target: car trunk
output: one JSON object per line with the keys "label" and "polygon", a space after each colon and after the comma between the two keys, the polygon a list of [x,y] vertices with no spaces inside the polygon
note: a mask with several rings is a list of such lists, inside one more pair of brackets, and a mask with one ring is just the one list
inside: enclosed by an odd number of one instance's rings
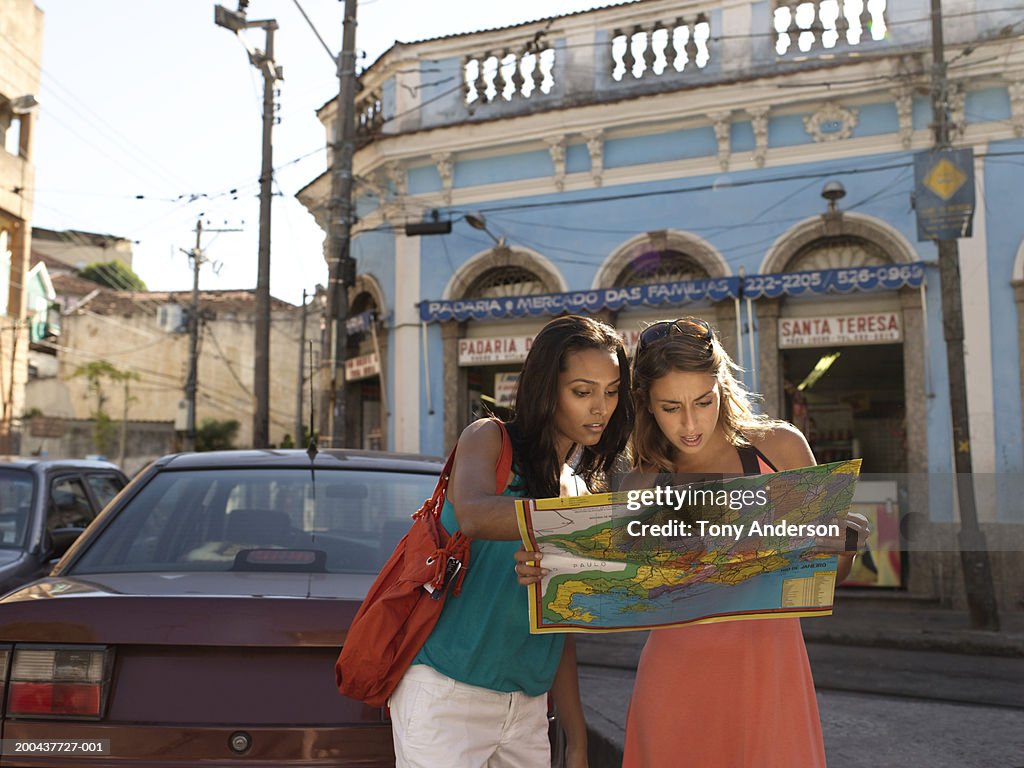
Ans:
{"label": "car trunk", "polygon": [[101,645],[115,649],[108,718],[152,722],[229,722],[237,720],[282,724],[320,722],[326,723],[380,721],[380,711],[342,697],[335,687],[333,664],[369,577],[334,574],[193,573],[189,574],[121,574],[49,579],[35,587],[37,599],[7,600],[4,605],[5,624],[0,630],[0,641],[63,643]]}
{"label": "car trunk", "polygon": [[[340,696],[334,682],[334,661],[370,578],[325,574],[207,574],[126,574],[50,579],[7,598],[3,604],[4,623],[0,628],[0,641],[22,648],[35,643],[104,646],[114,651],[106,711],[100,722],[39,722],[5,719],[3,738],[40,738],[33,734],[58,731],[67,738],[111,738],[114,756],[143,758],[157,750],[174,765],[197,757],[239,759],[229,748],[230,735],[243,730],[253,738],[245,757],[271,759],[288,743],[316,764],[387,765],[391,733],[383,710]],[[272,585],[276,596],[261,596]]]}

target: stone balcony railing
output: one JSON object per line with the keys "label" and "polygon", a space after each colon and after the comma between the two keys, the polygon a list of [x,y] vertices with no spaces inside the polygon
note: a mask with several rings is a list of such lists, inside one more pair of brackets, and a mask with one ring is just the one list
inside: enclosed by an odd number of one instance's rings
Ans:
{"label": "stone balcony railing", "polygon": [[[362,143],[388,135],[610,101],[653,93],[732,82],[834,64],[842,58],[865,60],[881,55],[930,52],[930,0],[643,0],[637,2],[497,29],[408,44],[397,44],[362,74],[357,107]],[[1009,34],[1020,15],[991,0],[947,0],[944,28],[947,46]]]}

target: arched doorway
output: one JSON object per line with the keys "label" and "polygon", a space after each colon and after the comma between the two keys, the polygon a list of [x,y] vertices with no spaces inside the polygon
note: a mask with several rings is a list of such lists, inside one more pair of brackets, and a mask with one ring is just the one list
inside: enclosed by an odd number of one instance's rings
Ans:
{"label": "arched doorway", "polygon": [[366,276],[359,276],[353,289],[346,335],[344,386],[346,401],[346,441],[348,446],[368,450],[384,450],[388,449],[387,430],[386,362],[388,338],[380,323],[382,311],[379,286]]}
{"label": "arched doorway", "polygon": [[[804,432],[819,464],[855,457],[862,459],[862,479],[858,486],[859,510],[873,519],[875,542],[870,556],[859,559],[854,581],[863,585],[907,586],[909,557],[899,551],[899,516],[915,510],[927,519],[927,489],[908,486],[927,471],[926,329],[922,288],[905,287],[898,290],[838,293],[815,293],[756,300],[761,378],[767,412],[791,421]],[[833,214],[806,221],[779,239],[762,264],[763,274],[858,268],[871,270],[918,260],[910,244],[882,222],[856,214]],[[928,568],[914,568],[924,577]]]}
{"label": "arched doorway", "polygon": [[[615,250],[598,270],[593,288],[621,288],[657,284],[667,284],[729,276],[731,272],[725,260],[708,242],[693,234],[676,230],[666,230],[645,233],[633,238]],[[699,305],[675,307],[669,305],[630,308],[608,313],[608,320],[619,329],[631,351],[639,331],[649,323],[685,314],[703,316],[718,327],[724,343],[733,355],[736,351],[736,337],[732,306],[725,303],[714,305]]]}
{"label": "arched doorway", "polygon": [[[443,323],[445,400],[445,443],[452,446],[463,428],[476,419],[491,413],[504,418],[510,416],[518,374],[534,336],[547,321],[548,317],[530,317],[519,319],[503,319],[498,322],[476,320],[460,322],[450,321]],[[471,299],[500,299],[566,291],[566,287],[560,274],[541,255],[516,248],[499,247],[474,257],[454,275],[446,291],[446,298]]]}

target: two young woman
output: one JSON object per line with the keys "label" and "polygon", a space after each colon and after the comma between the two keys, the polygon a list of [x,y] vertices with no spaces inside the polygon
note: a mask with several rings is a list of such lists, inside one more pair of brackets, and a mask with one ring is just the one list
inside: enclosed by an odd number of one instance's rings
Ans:
{"label": "two young woman", "polygon": [[[550,322],[536,337],[520,375],[515,418],[508,426],[513,445],[513,467],[502,495],[494,496],[494,471],[501,447],[500,427],[487,419],[470,424],[461,436],[442,520],[449,532],[458,528],[473,540],[469,568],[459,598],[447,601],[439,622],[390,701],[398,768],[438,766],[540,768],[549,764],[545,694],[550,691],[566,733],[568,766],[586,767],[586,731],[579,697],[573,637],[529,634],[525,585],[540,578],[539,554],[519,551],[513,496],[542,498],[600,491],[629,438],[638,407],[632,439],[635,471],[627,483],[651,473],[735,474],[797,468],[816,463],[803,435],[787,424],[754,414],[731,360],[708,324],[692,318],[656,323],[642,332],[634,355],[633,380],[621,340],[612,327],[585,317],[563,317]],[[652,632],[641,660],[627,726],[625,767],[696,766],[824,766],[821,732],[807,658],[797,619],[773,619],[693,626]],[[843,556],[838,575],[841,580],[849,570],[851,558]]]}
{"label": "two young woman", "polygon": [[[826,764],[813,682],[798,617],[694,625],[651,632],[641,657],[627,723],[624,768],[675,768],[679,766],[788,767],[814,768]],[[754,414],[746,391],[734,375],[735,367],[707,322],[688,318],[654,324],[641,334],[634,358],[633,383],[637,412],[633,438],[634,464],[639,472],[697,475],[762,473],[810,466],[816,463],[804,436],[789,424]],[[853,554],[841,554],[836,581],[842,581],[850,571]],[[863,535],[868,527],[863,517],[851,515],[845,523]],[[822,550],[842,551],[841,539],[821,542]]]}

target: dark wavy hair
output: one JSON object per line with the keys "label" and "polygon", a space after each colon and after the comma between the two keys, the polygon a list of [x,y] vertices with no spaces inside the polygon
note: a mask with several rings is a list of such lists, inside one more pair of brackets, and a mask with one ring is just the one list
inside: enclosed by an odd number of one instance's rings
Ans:
{"label": "dark wavy hair", "polygon": [[[720,397],[719,422],[728,441],[737,446],[750,445],[749,437],[765,434],[784,422],[754,412],[751,403],[756,397],[748,392],[736,375],[740,370],[720,343],[717,332],[708,324],[709,337],[686,333],[672,333],[635,352],[632,372],[633,394],[636,410],[636,419],[631,445],[634,465],[646,471],[674,471],[675,449],[669,439],[662,432],[650,410],[650,387],[656,380],[673,371],[705,373],[714,376],[719,385]],[[685,325],[706,322],[692,316],[675,321]]]}
{"label": "dark wavy hair", "polygon": [[[626,450],[634,419],[633,400],[631,396],[629,361],[621,338],[611,326],[595,319],[579,316],[563,316],[550,321],[534,339],[519,377],[513,418],[509,425],[514,451],[514,466],[527,494],[535,498],[559,497],[561,466],[575,454],[575,470],[591,490],[601,490],[607,486],[607,477],[619,456]],[[566,371],[568,354],[589,349],[613,352],[618,357],[620,377],[619,399],[599,442],[595,446],[572,447],[569,456],[555,456],[554,419],[559,399],[559,373]]]}

